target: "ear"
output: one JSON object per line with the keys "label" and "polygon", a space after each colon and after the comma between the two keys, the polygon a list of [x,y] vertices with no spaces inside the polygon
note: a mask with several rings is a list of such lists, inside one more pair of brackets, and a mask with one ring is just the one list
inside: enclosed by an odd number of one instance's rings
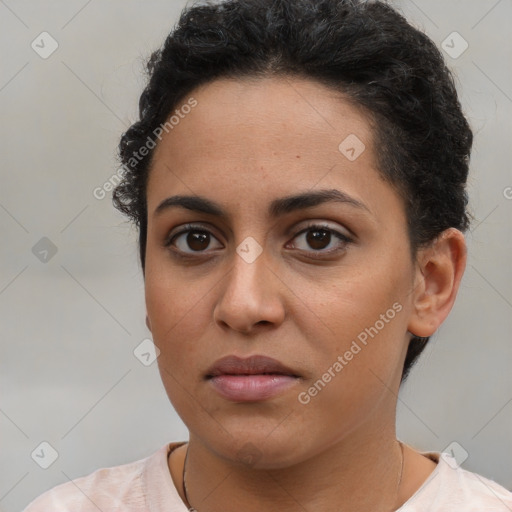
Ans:
{"label": "ear", "polygon": [[149,317],[146,313],[146,325],[150,332],[151,332],[151,324],[149,318]]}
{"label": "ear", "polygon": [[416,336],[421,337],[427,337],[432,335],[447,317],[453,306],[466,265],[467,250],[464,236],[458,229],[450,228],[440,234],[432,244],[425,248],[419,249],[417,257],[417,264],[413,294],[413,307],[408,326],[408,330]]}

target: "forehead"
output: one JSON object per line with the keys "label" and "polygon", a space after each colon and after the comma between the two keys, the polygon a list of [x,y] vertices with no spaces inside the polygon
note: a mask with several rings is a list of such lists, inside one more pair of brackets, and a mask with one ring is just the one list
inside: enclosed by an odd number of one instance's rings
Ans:
{"label": "forehead", "polygon": [[375,188],[386,186],[378,171],[371,127],[363,111],[350,104],[341,94],[315,81],[288,77],[258,79],[220,79],[194,90],[180,104],[185,105],[192,98],[196,104],[193,109],[184,109],[177,123],[162,138],[155,150],[147,188],[148,206],[150,212],[170,193],[209,195],[221,203],[240,199],[257,203],[264,199],[314,188],[339,188],[357,198],[361,190],[380,194]]}
{"label": "forehead", "polygon": [[[178,124],[164,136],[168,143],[160,146],[177,147],[185,151],[189,150],[194,153],[199,149],[214,157],[223,156],[214,153],[215,148],[222,147],[243,151],[247,156],[262,155],[261,144],[276,150],[299,148],[323,151],[330,142],[334,142],[334,150],[338,151],[338,145],[346,136],[353,134],[370,143],[371,133],[368,121],[362,110],[350,104],[341,93],[312,80],[285,76],[269,78],[220,79],[192,91],[180,104],[184,105],[191,96],[198,103],[196,107],[180,119]],[[202,144],[198,149],[196,142]]]}

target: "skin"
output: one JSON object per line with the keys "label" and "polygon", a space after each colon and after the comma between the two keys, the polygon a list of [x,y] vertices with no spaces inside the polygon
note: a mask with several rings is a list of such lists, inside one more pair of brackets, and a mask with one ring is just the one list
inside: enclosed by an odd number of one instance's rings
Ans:
{"label": "skin", "polygon": [[[396,190],[380,176],[369,118],[335,92],[311,80],[286,77],[258,79],[217,80],[192,92],[198,104],[174,129],[165,135],[155,150],[147,187],[148,229],[145,275],[147,324],[161,353],[157,361],[166,393],[190,432],[189,443],[175,450],[169,459],[170,474],[182,497],[183,458],[188,449],[186,481],[190,504],[200,511],[261,510],[269,509],[330,511],[387,510],[400,506],[416,491],[435,468],[435,463],[406,445],[402,481],[397,491],[402,461],[395,431],[396,401],[410,332],[425,337],[434,333],[452,308],[465,265],[466,252],[463,234],[453,228],[444,232],[436,241],[411,258],[404,205]],[[279,395],[261,402],[237,403],[222,398],[203,377],[210,366],[219,358],[233,354],[244,357],[257,354],[271,356],[293,369],[301,378]],[[363,330],[374,325],[397,302],[402,308],[307,405],[297,400],[347,351]],[[268,213],[270,202],[284,196],[336,188],[365,206],[330,201],[273,218]],[[218,203],[227,215],[219,217],[174,206],[154,214],[161,201],[175,195],[197,195]],[[190,222],[211,233],[203,247],[187,245],[187,233],[165,248],[165,242]],[[333,234],[319,249],[302,230],[317,222],[352,239],[341,243]],[[349,134],[355,134],[367,147],[355,161],[348,160],[337,147]],[[247,237],[255,238],[263,252],[250,264],[235,251]],[[250,461],[242,457],[249,449],[254,456]]]}

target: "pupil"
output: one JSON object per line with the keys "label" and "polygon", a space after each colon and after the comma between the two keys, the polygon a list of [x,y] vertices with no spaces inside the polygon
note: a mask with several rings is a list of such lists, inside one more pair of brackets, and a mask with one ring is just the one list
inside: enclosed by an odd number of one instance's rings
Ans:
{"label": "pupil", "polygon": [[307,241],[310,246],[314,249],[322,249],[329,245],[331,237],[331,233],[327,231],[323,230],[319,230],[315,231],[310,231],[307,235]]}
{"label": "pupil", "polygon": [[209,234],[202,232],[190,232],[187,237],[187,243],[189,247],[195,251],[199,251],[207,248],[209,244]]}

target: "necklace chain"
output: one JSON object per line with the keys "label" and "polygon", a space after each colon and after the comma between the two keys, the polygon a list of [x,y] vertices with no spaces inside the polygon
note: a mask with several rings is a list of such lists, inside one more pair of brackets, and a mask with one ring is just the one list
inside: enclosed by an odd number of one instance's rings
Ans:
{"label": "necklace chain", "polygon": [[[197,512],[197,510],[191,506],[187,493],[186,482],[186,465],[188,454],[188,447],[187,449],[183,469],[183,492],[185,499],[186,505],[188,508],[189,512]],[[398,496],[400,487],[402,481],[404,465],[404,456],[403,445],[399,440],[398,442],[401,453],[401,461],[400,470],[396,492],[395,498],[395,502]]]}
{"label": "necklace chain", "polygon": [[186,464],[188,456],[188,446],[186,451],[183,469],[183,492],[185,499],[185,503],[189,511],[190,512],[197,512],[196,509],[191,506],[190,503],[187,493],[186,485],[186,481],[185,477],[186,473]]}

